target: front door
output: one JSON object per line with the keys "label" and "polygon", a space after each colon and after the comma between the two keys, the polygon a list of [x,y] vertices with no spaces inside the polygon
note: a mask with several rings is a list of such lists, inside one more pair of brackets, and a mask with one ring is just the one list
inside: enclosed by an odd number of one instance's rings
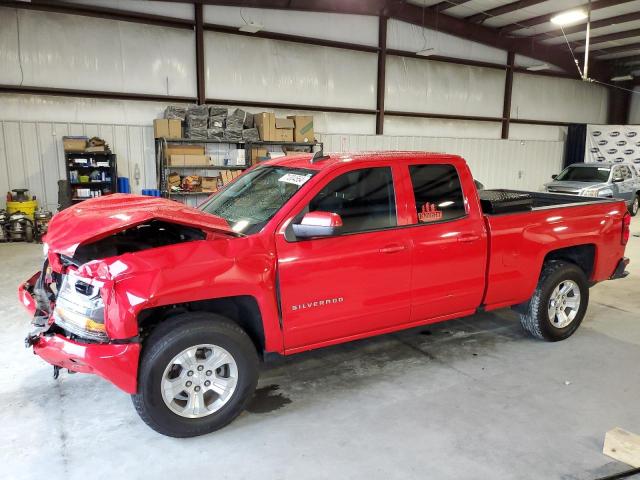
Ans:
{"label": "front door", "polygon": [[[293,351],[354,338],[409,321],[410,307],[410,244],[404,231],[397,228],[398,220],[392,168],[388,166],[361,168],[339,173],[310,195],[312,199],[289,221],[289,230],[276,234],[276,243],[285,350]],[[297,239],[291,237],[290,224],[297,221],[309,211],[326,211],[339,214],[344,224],[335,236],[311,239]]]}

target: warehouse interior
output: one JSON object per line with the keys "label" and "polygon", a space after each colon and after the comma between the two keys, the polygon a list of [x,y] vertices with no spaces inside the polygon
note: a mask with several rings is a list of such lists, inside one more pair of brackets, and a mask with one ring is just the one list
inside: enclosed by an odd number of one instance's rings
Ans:
{"label": "warehouse interior", "polygon": [[[640,370],[640,225],[636,216],[640,199],[640,0],[0,0],[0,193],[0,276],[0,349],[7,369],[0,381],[0,459],[4,478],[142,478],[214,474],[223,478],[420,478],[573,479],[640,478]],[[161,435],[138,417],[125,388],[110,381],[31,354],[38,341],[28,338],[43,305],[24,296],[35,271],[48,278],[56,273],[47,239],[72,238],[90,230],[99,241],[111,233],[106,215],[89,207],[123,194],[120,218],[148,211],[152,221],[167,221],[171,210],[181,224],[194,227],[188,220],[265,165],[297,165],[295,158],[344,163],[368,158],[368,151],[407,156],[430,152],[463,157],[480,192],[463,202],[482,201],[482,190],[599,198],[612,212],[574,207],[576,222],[566,233],[521,230],[524,253],[532,241],[548,242],[592,223],[626,222],[624,275],[611,270],[601,280],[594,266],[586,314],[576,334],[560,342],[540,342],[521,329],[518,309],[478,309],[445,322],[429,322],[316,347],[261,357],[257,388],[236,420],[217,431],[193,438]],[[570,191],[560,184],[575,163],[608,173],[597,185]],[[370,289],[384,299],[397,269],[371,265]],[[181,266],[180,282],[203,286],[208,280],[197,280],[196,247]],[[281,305],[283,267],[267,294],[277,300],[280,330],[288,329]],[[233,281],[262,285],[267,274],[239,276]],[[620,242],[601,234],[603,244],[619,258]],[[157,285],[163,274],[144,274],[142,284]],[[231,265],[242,263],[227,248],[219,254]],[[318,177],[285,180],[301,189]],[[167,255],[163,261],[173,269],[183,257]],[[500,262],[527,265],[515,253]],[[291,282],[303,284],[314,276],[306,271]],[[230,229],[251,239],[240,221]],[[495,241],[488,230],[487,264]],[[135,337],[145,358],[144,332]],[[572,217],[565,206],[556,219]],[[537,269],[534,284],[546,278]],[[83,275],[91,268],[74,264]],[[235,322],[252,336],[242,319]],[[606,261],[598,252],[591,262]]]}

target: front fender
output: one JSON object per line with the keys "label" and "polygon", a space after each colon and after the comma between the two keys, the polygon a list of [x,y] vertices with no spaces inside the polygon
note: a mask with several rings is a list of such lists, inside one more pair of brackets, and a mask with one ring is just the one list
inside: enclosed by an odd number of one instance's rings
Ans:
{"label": "front fender", "polygon": [[242,295],[255,297],[260,309],[264,325],[265,346],[268,351],[282,351],[282,339],[279,324],[275,286],[275,255],[262,244],[259,237],[245,237],[241,238],[205,240],[173,245],[87,263],[82,267],[83,273],[104,281],[103,296],[105,303],[105,327],[110,338],[117,339],[133,338],[139,334],[137,316],[144,310],[159,307]]}

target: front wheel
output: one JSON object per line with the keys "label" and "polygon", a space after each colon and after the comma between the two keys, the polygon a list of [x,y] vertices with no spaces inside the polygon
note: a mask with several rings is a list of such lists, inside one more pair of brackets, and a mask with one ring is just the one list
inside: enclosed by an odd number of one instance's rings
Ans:
{"label": "front wheel", "polygon": [[544,265],[538,284],[525,312],[520,314],[521,323],[525,330],[535,337],[548,341],[558,341],[566,339],[576,331],[584,317],[588,306],[589,294],[588,282],[583,270],[574,264],[561,261],[551,261]]}
{"label": "front wheel", "polygon": [[629,208],[629,212],[631,216],[636,216],[640,207],[640,194],[636,194],[630,207]]}
{"label": "front wheel", "polygon": [[245,332],[234,323],[218,315],[202,313],[189,313],[174,317],[157,327],[145,342],[140,365],[138,392],[131,397],[139,416],[153,429],[165,435],[184,438],[206,434],[224,427],[239,415],[248,403],[255,389],[258,378],[258,358],[255,346]]}

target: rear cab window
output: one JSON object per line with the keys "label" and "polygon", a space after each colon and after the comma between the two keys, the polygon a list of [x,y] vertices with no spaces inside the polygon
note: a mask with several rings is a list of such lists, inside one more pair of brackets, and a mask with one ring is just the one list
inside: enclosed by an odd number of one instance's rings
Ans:
{"label": "rear cab window", "polygon": [[449,221],[465,217],[467,213],[465,206],[464,197],[458,173],[453,165],[441,164],[425,164],[423,165],[409,165],[409,171],[414,197],[418,224],[425,224],[443,221]]}

